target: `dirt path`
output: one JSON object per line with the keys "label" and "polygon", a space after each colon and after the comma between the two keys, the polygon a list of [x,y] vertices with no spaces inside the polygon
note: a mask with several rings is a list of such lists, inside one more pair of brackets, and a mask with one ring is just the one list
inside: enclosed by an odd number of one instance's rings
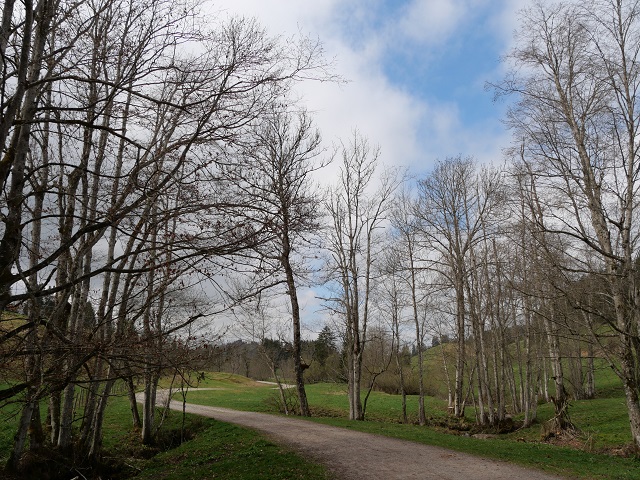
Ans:
{"label": "dirt path", "polygon": [[[320,463],[327,465],[337,479],[349,480],[370,479],[391,480],[395,479],[486,480],[518,479],[523,480],[558,480],[558,477],[506,463],[457,452],[437,447],[319,424],[296,418],[250,412],[237,411],[224,408],[187,404],[186,411],[192,413],[251,428],[264,433],[276,443],[283,444]],[[182,402],[172,401],[169,408],[182,411]]]}

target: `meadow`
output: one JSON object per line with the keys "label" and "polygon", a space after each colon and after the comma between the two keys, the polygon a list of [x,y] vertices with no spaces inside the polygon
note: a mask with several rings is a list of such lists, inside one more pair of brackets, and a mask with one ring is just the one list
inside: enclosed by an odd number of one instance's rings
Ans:
{"label": "meadow", "polygon": [[[473,426],[473,410],[469,407],[465,421],[453,425],[447,414],[447,402],[431,397],[425,398],[429,426],[416,425],[418,404],[416,396],[407,396],[409,423],[401,423],[401,397],[373,391],[367,403],[366,422],[349,421],[346,385],[337,383],[320,383],[308,385],[307,392],[313,415],[311,421],[434,445],[515,463],[572,478],[597,479],[640,479],[640,459],[630,454],[631,441],[623,396],[618,380],[603,368],[598,371],[599,393],[595,400],[571,401],[570,416],[580,433],[574,438],[554,444],[541,441],[542,424],[553,415],[552,404],[541,404],[538,409],[538,420],[533,426],[503,434],[487,432],[478,436]],[[152,447],[142,446],[131,426],[128,401],[123,397],[114,397],[109,406],[105,423],[105,452],[100,472],[108,478],[165,479],[202,478],[254,479],[269,478],[321,480],[331,478],[325,468],[271,442],[253,431],[208,419],[185,415],[184,442],[180,442],[183,417],[180,412],[170,412],[162,427],[157,444]],[[210,390],[191,390],[174,392],[174,399],[183,401],[183,392],[190,403],[277,414],[279,394],[275,386],[232,374],[207,372],[198,387]],[[16,417],[10,408],[3,408],[0,426],[0,461],[4,463],[8,458]],[[92,469],[67,471],[63,463],[56,465],[56,458],[47,458],[45,463],[59,478],[76,473],[90,479]],[[35,462],[31,478],[40,478],[43,462]]]}
{"label": "meadow", "polygon": [[[416,425],[418,404],[416,396],[407,396],[409,424],[401,424],[401,397],[373,391],[368,401],[366,422],[348,421],[348,405],[345,384],[320,383],[307,386],[307,394],[313,415],[312,421],[434,445],[511,462],[568,477],[591,479],[640,479],[640,460],[631,454],[631,439],[624,399],[619,381],[605,369],[599,369],[600,394],[595,400],[571,401],[570,416],[579,432],[575,437],[550,443],[541,440],[542,425],[553,416],[553,405],[541,404],[538,409],[538,420],[531,427],[504,434],[488,433],[474,436],[472,409],[468,408],[466,420],[454,429],[449,428],[446,402],[432,397],[425,398],[429,426],[423,427]],[[209,373],[199,387],[215,389],[187,392],[187,402],[197,404],[274,413],[279,392],[273,386],[258,383],[246,378],[226,373]],[[180,399],[182,395],[178,394],[173,398]]]}
{"label": "meadow", "polygon": [[[309,461],[288,449],[275,444],[250,430],[209,419],[186,414],[184,428],[182,414],[170,411],[163,424],[155,446],[142,446],[139,440],[139,431],[132,430],[128,399],[124,397],[113,397],[107,410],[104,428],[104,453],[99,464],[70,467],[65,459],[50,452],[42,452],[43,456],[33,455],[27,469],[18,478],[0,469],[0,477],[4,480],[33,479],[108,478],[113,480],[134,478],[138,480],[172,480],[225,478],[230,480],[263,479],[295,479],[326,480],[330,477],[324,467]],[[0,465],[5,465],[10,453],[17,419],[15,410],[9,406],[0,410]],[[43,404],[42,413],[46,416],[46,408]]]}

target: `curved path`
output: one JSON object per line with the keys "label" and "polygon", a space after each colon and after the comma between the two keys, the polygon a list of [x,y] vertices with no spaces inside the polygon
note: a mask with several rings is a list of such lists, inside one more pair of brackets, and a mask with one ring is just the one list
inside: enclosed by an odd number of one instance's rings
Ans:
{"label": "curved path", "polygon": [[[214,418],[218,420],[248,427],[264,433],[275,442],[289,447],[314,460],[327,466],[337,479],[353,480],[365,478],[387,480],[400,479],[477,480],[505,480],[510,479],[533,480],[558,480],[558,477],[506,463],[432,446],[310,422],[297,418],[190,404],[186,404],[186,412]],[[170,409],[182,411],[182,402],[171,401]],[[158,391],[158,403],[163,403],[163,395]]]}

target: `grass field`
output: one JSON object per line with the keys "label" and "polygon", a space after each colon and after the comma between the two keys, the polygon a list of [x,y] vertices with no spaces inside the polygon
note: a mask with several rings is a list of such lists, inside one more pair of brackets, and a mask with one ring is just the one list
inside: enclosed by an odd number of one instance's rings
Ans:
{"label": "grass field", "polygon": [[[623,451],[631,442],[625,405],[619,381],[605,368],[598,371],[598,399],[587,401],[573,401],[570,408],[571,418],[582,433],[570,447],[546,444],[540,441],[541,423],[553,415],[552,405],[540,404],[538,412],[539,422],[531,428],[483,439],[452,433],[437,425],[447,418],[446,402],[430,397],[426,399],[427,414],[433,425],[429,427],[421,427],[414,424],[401,424],[401,400],[399,396],[372,392],[367,408],[367,422],[347,421],[348,405],[345,385],[326,383],[307,385],[307,393],[314,416],[312,421],[434,445],[512,462],[575,478],[596,479],[640,479],[640,459],[610,455],[617,450]],[[158,447],[141,447],[136,434],[131,432],[129,407],[126,398],[117,397],[112,399],[106,415],[104,444],[107,458],[119,458],[120,463],[112,466],[111,478],[128,478],[133,475],[138,479],[228,478],[233,479],[288,478],[329,479],[326,470],[268,441],[252,431],[207,419],[187,416],[187,428],[190,440],[176,447],[181,415],[173,411],[163,426]],[[213,390],[187,392],[187,401],[191,403],[273,413],[278,392],[273,385],[259,383],[241,376],[223,373],[208,373],[199,386]],[[7,462],[16,420],[8,408],[3,408],[0,424],[0,462]],[[410,421],[417,419],[417,397],[409,395],[407,403]]]}
{"label": "grass field", "polygon": [[[592,479],[640,479],[640,460],[610,454],[617,449],[624,450],[631,442],[625,406],[617,380],[603,370],[600,380],[604,397],[593,400],[572,402],[570,410],[571,418],[582,433],[570,446],[551,445],[540,441],[541,423],[553,416],[552,405],[540,405],[538,413],[540,422],[529,428],[490,438],[480,439],[445,432],[439,428],[400,424],[401,412],[400,396],[372,392],[367,409],[368,422],[355,422],[347,420],[348,405],[345,386],[338,384],[316,384],[307,386],[307,392],[312,411],[318,416],[313,421],[435,445],[512,462],[541,469],[565,476]],[[188,393],[188,402],[207,405],[266,412],[273,411],[273,398],[277,393],[273,386],[261,384],[237,376],[224,374],[209,374],[201,386],[216,389],[211,391],[193,391]],[[436,423],[446,417],[446,403],[429,397],[426,402],[427,414]],[[410,416],[415,419],[417,415],[417,397],[410,396],[407,403]]]}
{"label": "grass field", "polygon": [[[104,461],[99,472],[102,478],[118,479],[134,477],[141,480],[170,480],[223,478],[232,480],[253,479],[300,479],[327,480],[329,476],[325,468],[307,460],[285,448],[276,445],[250,430],[208,419],[187,415],[185,429],[190,439],[179,446],[180,428],[182,417],[178,412],[170,412],[162,428],[157,446],[145,447],[140,444],[137,431],[132,433],[128,400],[116,397],[112,399],[105,417]],[[97,478],[95,472],[78,467],[74,471],[67,464],[54,457],[54,461],[47,460],[47,471],[40,470],[41,466],[35,466],[24,474],[20,479],[53,478],[57,474],[61,478]],[[7,480],[13,479],[1,469],[8,459],[17,419],[6,407],[0,414],[0,478]]]}
{"label": "grass field", "polygon": [[[189,402],[205,405],[226,407],[241,410],[264,412],[274,412],[274,401],[278,394],[276,387],[272,385],[262,384],[236,375],[224,373],[209,373],[204,381],[199,384],[200,388],[216,388],[212,391],[191,391],[187,393]],[[345,417],[348,413],[348,403],[346,385],[331,383],[319,383],[306,386],[307,396],[314,416],[333,417]],[[376,420],[388,422],[401,422],[402,414],[400,397],[379,392],[373,392],[367,406],[366,415],[367,420]],[[446,403],[428,396],[425,400],[425,407],[433,417],[444,418],[447,410]],[[410,418],[417,419],[418,405],[418,396],[407,396],[407,408]]]}
{"label": "grass field", "polygon": [[221,478],[234,480],[247,479],[329,479],[328,474],[323,467],[309,462],[274,444],[249,430],[207,419],[202,421],[205,426],[195,439],[185,443],[174,449],[158,454],[140,466],[141,472],[135,478],[141,480],[175,480]]}

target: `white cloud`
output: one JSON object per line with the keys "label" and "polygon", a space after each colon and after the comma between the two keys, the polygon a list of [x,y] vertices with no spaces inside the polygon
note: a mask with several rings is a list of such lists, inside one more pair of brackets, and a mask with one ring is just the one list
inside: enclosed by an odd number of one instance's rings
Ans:
{"label": "white cloud", "polygon": [[[390,24],[393,33],[409,41],[418,43],[423,47],[441,47],[456,38],[468,22],[474,21],[474,17],[491,6],[495,6],[496,2],[489,0],[412,0],[402,9],[400,17]],[[512,4],[513,0],[505,0],[508,7]],[[519,2],[524,0],[514,0]]]}
{"label": "white cloud", "polygon": [[339,138],[346,138],[356,128],[374,144],[380,144],[385,163],[402,164],[412,163],[419,153],[416,143],[417,130],[423,111],[423,106],[408,94],[393,87],[376,67],[368,63],[368,58],[344,50],[340,56],[340,73],[351,80],[345,84],[305,84],[301,89],[305,98],[305,103],[315,114],[318,122],[322,128],[324,138],[330,142],[334,142]]}
{"label": "white cloud", "polygon": [[336,73],[349,81],[345,84],[306,82],[297,89],[303,98],[303,104],[314,113],[318,125],[328,144],[334,143],[338,138],[347,138],[355,127],[373,143],[381,146],[383,159],[386,163],[405,164],[415,162],[419,154],[416,138],[423,107],[409,92],[404,92],[393,86],[384,75],[381,68],[382,44],[379,38],[370,38],[357,49],[346,42],[333,21],[341,2],[330,0],[302,3],[279,0],[266,1],[246,0],[218,1],[215,6],[228,14],[236,13],[254,16],[273,34],[293,34],[299,32],[313,36],[318,36],[324,45],[328,59],[336,58]]}
{"label": "white cloud", "polygon": [[220,11],[226,14],[237,14],[256,18],[274,34],[296,34],[299,27],[314,35],[318,34],[327,24],[336,4],[340,3],[336,0],[315,0],[311,2],[292,2],[288,0],[217,0],[206,5],[206,9],[212,11]]}
{"label": "white cloud", "polygon": [[[499,124],[499,106],[495,106],[496,118],[481,125],[466,123],[465,105],[441,102],[431,96],[427,102],[424,92],[408,91],[393,83],[385,73],[384,61],[397,47],[415,50],[417,61],[426,61],[430,51],[443,52],[474,21],[483,18],[504,48],[508,48],[517,19],[516,12],[531,1],[525,0],[411,0],[403,7],[394,9],[397,14],[374,18],[381,13],[381,3],[372,4],[363,0],[319,0],[312,2],[292,2],[288,0],[222,0],[215,3],[217,10],[254,16],[273,34],[291,35],[300,32],[318,38],[324,45],[328,59],[336,58],[336,73],[349,80],[347,84],[306,82],[298,88],[303,104],[312,112],[328,146],[339,138],[347,139],[355,127],[375,145],[380,145],[384,163],[415,166],[423,172],[437,158],[460,154],[472,154],[481,159],[495,159],[506,144],[508,135]],[[495,71],[485,73],[495,79],[503,77],[502,65],[497,65]],[[470,88],[477,88],[478,78],[469,78]],[[482,17],[491,10],[491,17]]]}
{"label": "white cloud", "polygon": [[456,104],[442,104],[428,108],[424,116],[420,131],[425,133],[422,139],[421,149],[423,161],[414,165],[414,171],[418,174],[424,174],[435,161],[458,155],[471,156],[483,163],[501,163],[503,158],[502,149],[509,144],[510,134],[503,127],[498,119],[470,128],[464,123],[464,114]]}
{"label": "white cloud", "polygon": [[505,54],[514,46],[514,34],[519,25],[519,12],[534,3],[530,0],[504,0],[502,8],[497,16],[495,16],[492,23],[506,49]]}
{"label": "white cloud", "polygon": [[464,2],[457,0],[418,0],[411,3],[405,10],[404,14],[397,23],[397,27],[402,34],[412,39],[420,42],[437,43],[445,43],[453,33],[458,25],[463,19],[466,11]]}
{"label": "white cloud", "polygon": [[[527,0],[504,0],[498,8],[488,0],[412,0],[389,17],[374,19],[375,12],[370,3],[362,0],[341,1],[335,0],[320,0],[312,2],[293,2],[286,0],[224,0],[215,3],[217,9],[227,12],[254,16],[273,34],[291,35],[299,32],[319,38],[324,45],[328,59],[336,58],[336,73],[350,81],[346,84],[306,82],[297,89],[306,107],[312,111],[328,147],[339,138],[347,139],[355,127],[368,138],[371,144],[380,146],[384,163],[411,166],[423,172],[437,158],[460,154],[472,154],[481,159],[496,159],[507,137],[501,130],[497,120],[479,127],[466,125],[463,106],[424,99],[419,92],[407,91],[396,85],[385,75],[383,62],[394,48],[410,48],[420,52],[420,59],[427,57],[429,49],[443,50],[481,10],[490,6],[498,13],[489,21],[503,39],[509,38],[515,25],[515,14]],[[351,35],[355,27],[360,28],[357,38]],[[327,177],[334,168],[322,174]]]}
{"label": "white cloud", "polygon": [[[340,137],[347,143],[354,127],[367,137],[372,145],[380,145],[383,163],[410,166],[414,172],[425,173],[436,159],[457,155],[472,155],[484,162],[497,162],[501,157],[501,149],[508,145],[509,134],[499,124],[499,106],[493,121],[470,125],[465,116],[466,106],[427,98],[423,92],[405,90],[394,83],[385,73],[384,61],[402,48],[417,55],[408,57],[423,62],[432,57],[431,52],[443,53],[469,25],[491,10],[494,16],[487,20],[502,45],[509,46],[516,23],[516,13],[528,0],[444,0],[411,0],[392,15],[375,18],[383,4],[354,0],[323,0],[305,1],[277,0],[219,0],[208,7],[212,14],[237,14],[255,17],[273,35],[289,36],[300,33],[321,39],[328,59],[336,58],[336,73],[349,80],[347,84],[304,82],[298,89],[304,105],[312,112],[328,147]],[[311,330],[318,329],[318,300],[313,289],[302,289],[301,300],[307,325]],[[330,182],[337,164],[321,173],[325,181]],[[468,82],[477,82],[477,78],[470,78]]]}

